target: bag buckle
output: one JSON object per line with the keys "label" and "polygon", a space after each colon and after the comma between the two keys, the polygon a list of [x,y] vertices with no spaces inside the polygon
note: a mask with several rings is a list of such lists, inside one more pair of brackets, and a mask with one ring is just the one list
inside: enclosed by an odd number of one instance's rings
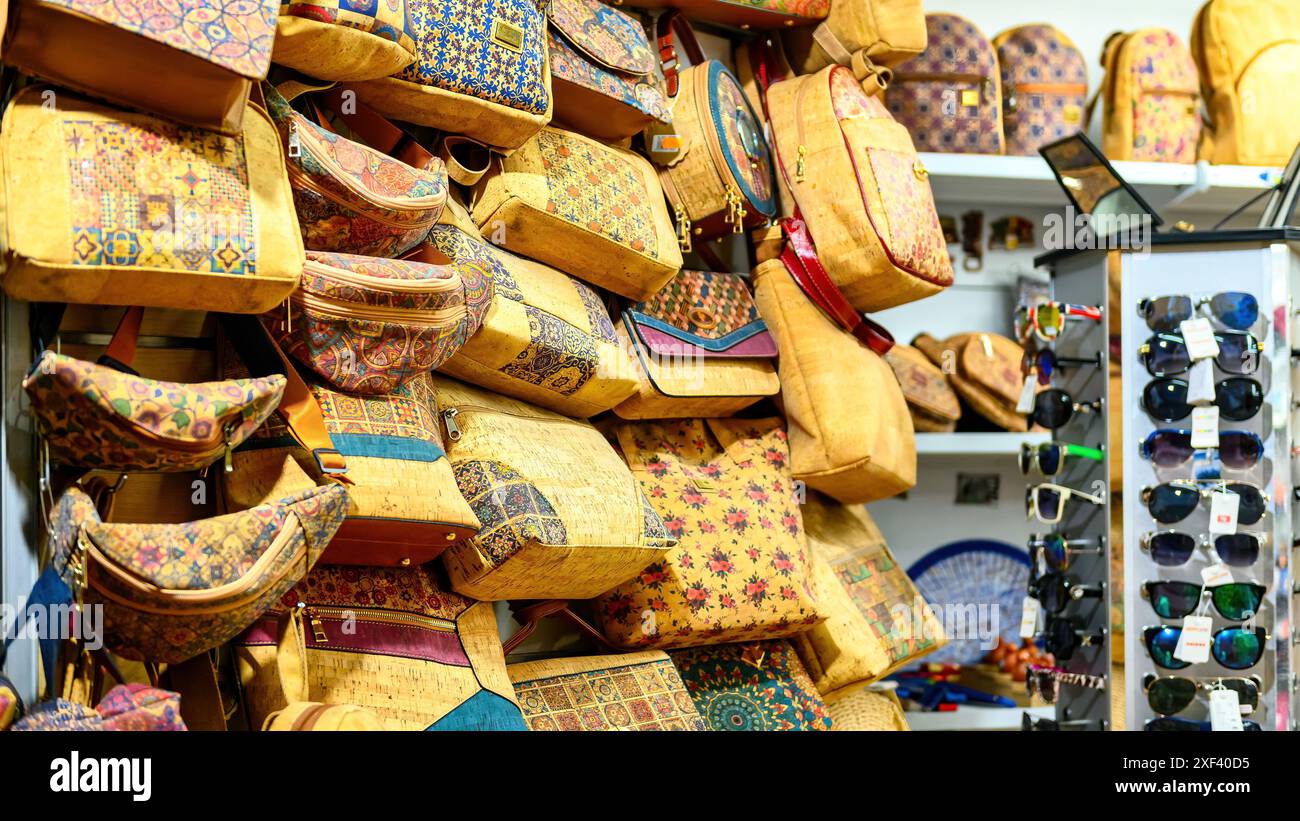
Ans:
{"label": "bag buckle", "polygon": [[[340,475],[348,473],[345,461],[341,452],[334,448],[316,448],[311,450],[311,454],[321,472],[326,475]],[[323,457],[329,456],[332,455],[339,457],[339,462],[342,463],[342,467],[332,467],[326,464]]]}

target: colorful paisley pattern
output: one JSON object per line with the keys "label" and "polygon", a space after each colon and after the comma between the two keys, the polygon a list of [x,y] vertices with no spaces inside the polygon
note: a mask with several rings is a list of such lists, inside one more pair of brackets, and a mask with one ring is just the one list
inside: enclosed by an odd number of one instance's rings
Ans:
{"label": "colorful paisley pattern", "polygon": [[1131,116],[1134,139],[1131,159],[1138,161],[1194,163],[1202,125],[1198,110],[1198,78],[1194,60],[1175,33],[1167,30],[1151,30],[1134,36],[1128,44],[1128,66],[1133,92]]}
{"label": "colorful paisley pattern", "polygon": [[284,16],[297,17],[340,25],[368,33],[398,44],[414,56],[415,46],[405,0],[314,0],[314,2],[297,2],[285,3],[280,6],[279,13]]}
{"label": "colorful paisley pattern", "polygon": [[680,540],[662,561],[649,566],[638,576],[596,599],[596,612],[609,639],[618,646],[668,648],[720,642],[762,639],[797,633],[821,620],[811,588],[810,560],[790,468],[786,433],[779,420],[693,420],[624,424],[615,429],[626,460],[671,537]]}
{"label": "colorful paisley pattern", "polygon": [[384,257],[399,257],[421,242],[441,214],[447,198],[447,182],[444,164],[437,158],[429,169],[418,169],[315,124],[292,109],[272,87],[264,86],[269,110],[288,152],[293,136],[299,143],[299,156],[287,156],[288,169],[304,243],[308,249]]}
{"label": "colorful paisley pattern", "polygon": [[546,212],[653,259],[659,259],[658,243],[655,232],[656,221],[652,207],[653,201],[642,176],[632,163],[600,145],[576,137],[558,129],[544,128],[537,136],[547,187]]}
{"label": "colorful paisley pattern", "polygon": [[831,729],[832,720],[821,697],[788,641],[768,641],[748,644],[733,644],[675,652],[671,655],[697,708],[713,731],[819,731]]}
{"label": "colorful paisley pattern", "polygon": [[[95,547],[95,556],[86,556],[89,582],[84,592],[86,604],[103,604],[106,647],[127,658],[177,663],[230,640],[272,606],[314,564],[341,523],[348,507],[348,495],[342,485],[328,484],[241,512],[179,524],[101,523],[88,496],[76,485],[63,494],[52,512],[49,530],[56,553],[55,565],[73,585],[68,560],[78,552],[78,527]],[[177,596],[176,591],[211,592],[211,598],[198,601]],[[133,579],[143,579],[161,589],[143,588]]]}
{"label": "colorful paisley pattern", "polygon": [[110,731],[185,731],[187,728],[180,712],[180,694],[138,683],[115,685],[94,708],[103,717],[103,729]]}
{"label": "colorful paisley pattern", "polygon": [[278,374],[262,378],[188,384],[151,380],[46,350],[24,382],[38,426],[56,462],[77,467],[123,471],[183,471],[201,469],[220,458],[227,444],[233,447],[244,441],[272,414],[282,398],[286,379]]}
{"label": "colorful paisley pattern", "polygon": [[[427,373],[451,357],[479,327],[491,303],[493,287],[490,271],[476,259],[442,265],[313,251],[309,251],[300,290],[289,302],[289,323],[283,322],[283,310],[277,308],[263,319],[286,351],[338,388],[351,393],[388,394],[418,374]],[[393,312],[409,312],[404,318],[396,318]]]}
{"label": "colorful paisley pattern", "polygon": [[697,731],[707,729],[671,660],[663,657],[600,669],[521,680],[515,677],[515,668],[510,668],[516,697],[530,730],[537,731],[581,731],[652,730]]}
{"label": "colorful paisley pattern", "polygon": [[89,0],[38,0],[42,5],[63,8],[187,53],[247,78],[260,79],[265,77],[270,66],[272,45],[275,33],[278,0]]}
{"label": "colorful paisley pattern", "polygon": [[[551,104],[546,72],[545,14],[538,0],[405,0],[417,46],[417,60],[397,75],[398,79],[469,96],[532,114],[545,114]],[[507,40],[514,37],[521,39],[517,49]]]}

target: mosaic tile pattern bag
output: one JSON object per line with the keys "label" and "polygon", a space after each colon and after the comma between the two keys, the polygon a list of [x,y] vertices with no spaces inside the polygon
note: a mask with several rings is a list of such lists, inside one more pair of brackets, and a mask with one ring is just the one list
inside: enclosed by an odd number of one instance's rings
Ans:
{"label": "mosaic tile pattern bag", "polygon": [[712,730],[739,731],[821,731],[833,729],[830,714],[788,641],[776,640],[741,644],[731,644],[677,651],[670,654],[699,712]]}

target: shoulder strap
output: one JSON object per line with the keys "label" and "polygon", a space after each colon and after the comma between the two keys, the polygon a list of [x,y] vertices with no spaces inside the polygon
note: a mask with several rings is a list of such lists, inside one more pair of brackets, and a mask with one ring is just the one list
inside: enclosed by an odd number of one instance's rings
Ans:
{"label": "shoulder strap", "polygon": [[97,364],[136,376],[140,374],[131,366],[137,351],[137,345],[142,323],[144,308],[138,306],[128,308],[122,317],[105,351],[97,360]]}
{"label": "shoulder strap", "polygon": [[695,34],[688,21],[676,10],[669,10],[661,15],[656,22],[656,35],[668,97],[675,98],[679,90],[680,76],[680,65],[673,39],[675,33],[692,65],[698,65],[707,61]]}
{"label": "shoulder strap", "polygon": [[614,647],[603,634],[580,616],[572,611],[567,600],[544,600],[524,606],[511,605],[515,619],[521,623],[521,627],[503,644],[504,653],[508,656],[534,632],[539,621],[544,618],[554,615],[562,618],[586,637],[607,648],[621,652],[620,648]]}
{"label": "shoulder strap", "polygon": [[795,217],[781,220],[788,241],[781,257],[798,285],[821,310],[842,328],[878,354],[883,356],[894,346],[894,338],[884,327],[866,318],[849,303],[821,265],[805,225],[796,213]]}

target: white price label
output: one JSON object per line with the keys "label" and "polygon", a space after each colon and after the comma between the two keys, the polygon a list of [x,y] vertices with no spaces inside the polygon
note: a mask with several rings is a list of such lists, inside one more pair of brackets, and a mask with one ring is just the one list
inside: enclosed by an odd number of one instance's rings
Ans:
{"label": "white price label", "polygon": [[1209,661],[1211,635],[1213,619],[1207,616],[1186,616],[1184,620],[1177,645],[1174,651],[1174,658],[1193,664],[1202,663]]}
{"label": "white price label", "polygon": [[1209,699],[1210,705],[1210,719],[1212,731],[1244,731],[1242,719],[1243,713],[1238,694],[1235,690],[1224,688],[1217,688],[1210,691]]}
{"label": "white price label", "polygon": [[1241,497],[1235,493],[1223,491],[1216,491],[1211,494],[1210,517],[1208,530],[1210,534],[1235,534],[1237,530],[1238,509]]}
{"label": "white price label", "polygon": [[1038,599],[1026,595],[1023,602],[1022,611],[1022,619],[1018,636],[1023,639],[1030,639],[1036,635],[1041,611],[1041,604]]}
{"label": "white price label", "polygon": [[1197,407],[1193,409],[1192,418],[1191,446],[1196,449],[1217,448],[1219,444],[1219,408],[1214,405],[1203,407]]}
{"label": "white price label", "polygon": [[1031,414],[1034,409],[1037,383],[1036,373],[1030,373],[1025,379],[1017,402],[1016,409],[1016,414],[1026,415]]}
{"label": "white price label", "polygon": [[1213,587],[1232,583],[1233,579],[1230,568],[1226,565],[1221,563],[1217,563],[1203,568],[1202,567],[1201,574],[1204,586],[1209,587]]}
{"label": "white price label", "polygon": [[1214,366],[1210,361],[1193,362],[1186,378],[1188,383],[1187,402],[1194,407],[1214,405],[1215,399]]}
{"label": "white price label", "polygon": [[1219,350],[1210,321],[1203,317],[1186,320],[1180,323],[1180,330],[1189,354],[1193,361],[1215,358],[1218,354]]}

